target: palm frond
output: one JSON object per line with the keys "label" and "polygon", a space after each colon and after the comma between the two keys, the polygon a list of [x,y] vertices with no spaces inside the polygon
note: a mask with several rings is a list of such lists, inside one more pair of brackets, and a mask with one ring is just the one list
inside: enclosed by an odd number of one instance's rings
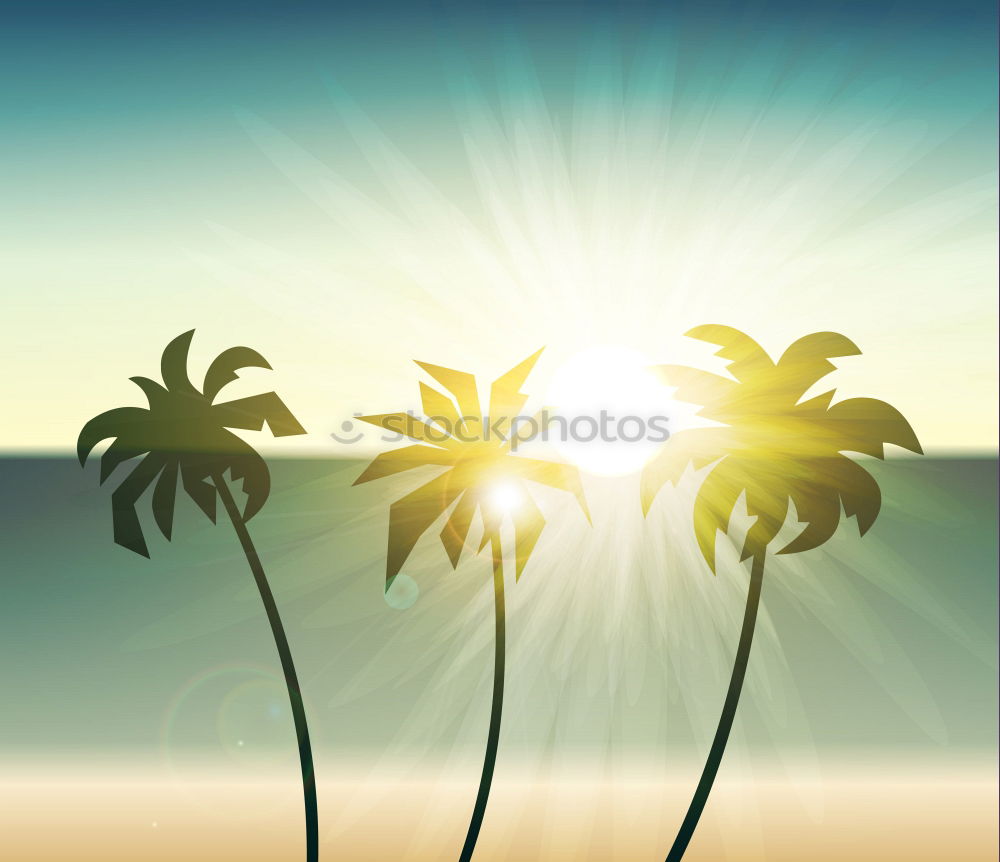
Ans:
{"label": "palm frond", "polygon": [[719,532],[726,533],[735,506],[744,489],[738,476],[730,476],[727,461],[723,461],[710,472],[703,482],[696,496],[693,513],[696,538],[700,549],[713,574],[716,570],[716,541]]}
{"label": "palm frond", "polygon": [[462,416],[467,420],[481,420],[482,416],[475,376],[469,373],[418,361],[415,363],[429,374],[449,391],[455,398]]}
{"label": "palm frond", "polygon": [[798,536],[776,553],[783,554],[797,553],[813,549],[825,543],[834,535],[840,520],[841,507],[839,494],[823,484],[814,482],[808,477],[796,482],[791,489],[790,497],[795,506],[798,520],[808,524]]}
{"label": "palm frond", "polygon": [[149,445],[141,442],[133,442],[133,440],[141,440],[140,435],[124,435],[118,437],[108,448],[101,457],[100,466],[100,484],[103,484],[120,464],[144,454],[150,450]]}
{"label": "palm frond", "polygon": [[440,537],[453,568],[457,567],[462,551],[467,545],[468,537],[478,504],[478,494],[475,489],[469,489],[461,496],[447,519],[441,532]]}
{"label": "palm frond", "polygon": [[461,446],[460,441],[450,437],[441,429],[432,426],[408,413],[390,413],[357,417],[360,421],[403,435],[415,441],[433,446],[456,449]]}
{"label": "palm frond", "polygon": [[114,541],[123,547],[148,558],[149,554],[135,506],[139,499],[163,468],[165,459],[162,455],[151,453],[145,457],[127,477],[120,483],[111,496]]}
{"label": "palm frond", "polygon": [[797,481],[809,483],[818,489],[823,488],[830,497],[839,497],[846,517],[856,517],[860,534],[864,535],[875,522],[881,506],[881,493],[875,478],[860,465],[845,455],[837,454],[832,456],[809,459],[800,465]]}
{"label": "palm frond", "polygon": [[732,445],[732,429],[712,427],[681,431],[671,435],[668,442],[646,465],[642,471],[640,485],[640,496],[643,513],[647,514],[657,494],[667,482],[677,485],[689,465],[700,469],[728,454]]}
{"label": "palm frond", "polygon": [[277,437],[304,434],[305,430],[276,393],[269,392],[218,404],[212,406],[213,418],[223,427],[259,431],[267,424],[273,436]]}
{"label": "palm frond", "polygon": [[209,402],[213,402],[221,389],[238,378],[238,370],[249,367],[256,367],[271,370],[271,366],[260,353],[248,347],[238,346],[226,350],[221,353],[213,360],[205,374],[203,388],[203,394]]}
{"label": "palm frond", "polygon": [[674,397],[681,401],[707,406],[730,399],[739,391],[740,384],[736,381],[696,369],[675,365],[654,366],[653,370],[667,385],[676,387]]}
{"label": "palm frond", "polygon": [[833,404],[828,410],[824,421],[835,439],[839,441],[838,451],[852,451],[884,459],[884,443],[892,444],[922,455],[922,449],[912,427],[898,410],[885,402],[871,398],[852,398]]}
{"label": "palm frond", "polygon": [[217,489],[209,480],[210,468],[204,460],[194,461],[189,459],[181,461],[180,468],[182,485],[185,491],[213,524],[216,520],[216,505]]}
{"label": "palm frond", "polygon": [[578,469],[571,465],[559,462],[553,462],[516,456],[511,456],[509,460],[504,462],[505,470],[513,475],[571,493],[575,496],[589,523],[590,515]]}
{"label": "palm frond", "polygon": [[495,507],[480,505],[479,509],[483,524],[483,530],[477,550],[477,552],[482,552],[490,542],[499,543],[503,517],[501,511]]}
{"label": "palm frond", "polygon": [[717,345],[722,348],[715,354],[730,361],[727,369],[731,375],[741,382],[749,382],[756,376],[774,368],[774,364],[766,352],[754,339],[733,327],[717,324],[709,324],[696,327],[686,332],[686,336]]}
{"label": "palm frond", "polygon": [[195,330],[191,329],[173,339],[165,348],[161,357],[161,377],[166,388],[172,392],[179,393],[195,393],[196,391],[187,374],[187,363],[190,346]]}
{"label": "palm frond", "polygon": [[796,403],[810,387],[836,368],[828,359],[845,356],[860,355],[861,351],[855,344],[844,336],[833,332],[817,332],[805,336],[792,343],[778,360],[776,378],[773,388],[773,394],[785,402]]}
{"label": "palm frond", "polygon": [[542,348],[494,381],[491,386],[489,404],[489,414],[490,424],[495,426],[504,438],[510,433],[512,420],[519,415],[527,400],[527,396],[519,391],[545,348]]}
{"label": "palm frond", "polygon": [[842,456],[834,461],[836,465],[835,471],[839,473],[837,485],[845,514],[849,517],[856,517],[860,535],[864,535],[875,522],[881,507],[881,493],[878,484],[868,471],[847,457]]}
{"label": "palm frond", "polygon": [[835,388],[815,396],[807,401],[800,401],[795,405],[797,414],[802,415],[812,414],[819,419],[825,418],[828,409],[836,392]]}
{"label": "palm frond", "polygon": [[162,411],[169,402],[170,392],[159,383],[149,378],[141,376],[134,376],[129,378],[131,382],[135,383],[143,392],[147,399],[150,409],[154,411]]}
{"label": "palm frond", "polygon": [[138,439],[150,418],[150,413],[146,408],[132,407],[122,407],[105,411],[87,422],[79,434],[77,444],[77,453],[81,466],[85,464],[87,457],[97,444],[112,437],[123,437]]}
{"label": "palm frond", "polygon": [[269,469],[263,458],[247,444],[245,453],[227,457],[224,462],[233,481],[242,480],[242,489],[246,497],[242,515],[243,521],[248,521],[261,510],[269,495],[271,484]]}
{"label": "palm frond", "polygon": [[166,463],[160,475],[154,488],[152,506],[155,522],[166,539],[170,540],[172,536],[172,528],[175,506],[179,467],[177,458],[171,458]]}
{"label": "palm frond", "polygon": [[[784,352],[778,360],[777,367],[784,369],[794,369],[805,377],[815,373],[808,368],[814,363],[822,366],[830,364],[827,360],[840,357],[861,355],[861,351],[854,342],[842,334],[828,331],[810,333],[794,341]],[[825,375],[825,371],[812,379],[813,383]]]}
{"label": "palm frond", "polygon": [[379,454],[369,463],[364,471],[352,484],[357,485],[424,466],[453,466],[459,456],[455,452],[421,444],[414,444]]}
{"label": "palm frond", "polygon": [[421,535],[441,516],[464,489],[451,482],[446,472],[414,490],[391,505],[390,514],[386,579],[387,585],[399,572]]}
{"label": "palm frond", "polygon": [[788,493],[784,483],[777,481],[773,483],[756,483],[748,481],[746,485],[746,508],[748,514],[756,519],[747,532],[741,556],[741,561],[757,556],[765,552],[766,548],[777,535],[784,523],[788,508]]}
{"label": "palm frond", "polygon": [[419,384],[422,408],[428,422],[436,424],[452,435],[461,431],[462,419],[456,406],[452,399],[430,386],[421,381]]}
{"label": "palm frond", "polygon": [[529,494],[525,493],[521,502],[512,515],[515,540],[515,581],[519,580],[526,564],[537,543],[545,525],[545,520],[539,508]]}

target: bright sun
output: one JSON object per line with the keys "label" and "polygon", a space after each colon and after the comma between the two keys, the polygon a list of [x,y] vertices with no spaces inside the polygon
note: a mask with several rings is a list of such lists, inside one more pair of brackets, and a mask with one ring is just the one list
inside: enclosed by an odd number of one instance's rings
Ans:
{"label": "bright sun", "polygon": [[[665,431],[676,431],[674,412],[675,404],[669,397],[670,392],[650,370],[651,362],[634,349],[608,345],[591,348],[572,356],[554,375],[547,399],[555,415],[563,418],[558,427],[550,426],[550,439],[562,455],[585,471],[600,475],[624,475],[638,471],[659,450],[666,438]],[[562,433],[566,427],[571,433]]]}
{"label": "bright sun", "polygon": [[489,496],[490,500],[495,507],[503,512],[508,513],[515,511],[520,505],[522,501],[522,496],[521,492],[515,484],[508,482],[501,482],[491,487],[489,491]]}

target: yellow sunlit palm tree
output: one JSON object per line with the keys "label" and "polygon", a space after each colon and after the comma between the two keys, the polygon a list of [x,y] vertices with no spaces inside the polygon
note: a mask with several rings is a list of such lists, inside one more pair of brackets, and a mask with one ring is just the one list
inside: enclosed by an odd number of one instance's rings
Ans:
{"label": "yellow sunlit palm tree", "polygon": [[[495,606],[495,657],[491,714],[485,758],[475,805],[460,859],[465,862],[472,858],[486,809],[497,753],[503,701],[505,666],[505,627],[503,553],[500,528],[509,517],[514,535],[515,581],[519,579],[545,525],[544,517],[528,491],[525,479],[573,493],[589,519],[578,471],[569,465],[515,455],[517,432],[514,421],[527,400],[519,390],[537,360],[540,350],[495,381],[491,387],[488,415],[482,411],[474,375],[424,363],[418,363],[448,394],[420,383],[424,422],[405,412],[362,417],[365,422],[403,434],[415,443],[377,456],[354,484],[358,484],[426,465],[447,469],[390,506],[386,583],[387,591],[420,537],[451,508],[440,536],[453,567],[457,566],[463,549],[491,547]],[[468,541],[477,513],[483,527],[478,546]]]}
{"label": "yellow sunlit palm tree", "polygon": [[[173,339],[162,352],[161,367],[162,385],[146,377],[131,377],[147,397],[148,408],[122,407],[107,411],[87,422],[78,438],[78,455],[82,466],[97,443],[115,437],[100,459],[100,483],[104,483],[119,465],[136,458],[141,458],[111,495],[115,543],[146,557],[150,556],[135,507],[140,497],[155,480],[151,504],[155,523],[168,541],[171,537],[178,479],[185,491],[211,521],[216,521],[216,495],[222,501],[250,566],[267,615],[284,674],[297,738],[304,793],[306,833],[306,859],[313,862],[318,858],[318,815],[315,777],[305,711],[290,648],[270,586],[246,524],[263,506],[270,491],[270,474],[264,458],[229,429],[261,430],[266,423],[276,437],[306,433],[276,393],[271,392],[215,404],[220,389],[236,379],[242,367],[271,367],[261,354],[245,346],[226,349],[210,364],[200,391],[190,382],[186,367],[193,329]],[[225,478],[227,470],[231,481],[241,480],[246,500],[241,512]]]}
{"label": "yellow sunlit palm tree", "polygon": [[747,513],[756,519],[745,536],[740,560],[752,559],[748,596],[739,644],[723,710],[699,784],[666,861],[679,862],[692,838],[718,770],[733,722],[747,666],[759,602],[767,549],[784,525],[792,503],[797,520],[807,526],[777,554],[797,553],[818,547],[834,535],[842,514],[855,517],[862,535],[874,524],[882,498],[876,480],[845,452],[884,458],[884,444],[893,444],[917,453],[923,452],[913,430],[903,416],[887,403],[869,398],[855,398],[833,403],[834,389],[803,401],[805,393],[834,368],[830,358],[861,354],[848,338],[832,332],[815,333],[796,340],[775,363],[753,339],[732,327],[705,324],[690,331],[686,335],[721,347],[717,355],[729,361],[729,378],[682,366],[663,366],[659,369],[680,400],[702,405],[699,415],[722,424],[676,433],[643,472],[641,493],[644,513],[666,481],[676,483],[690,463],[697,469],[715,464],[703,480],[694,502],[694,529],[700,550],[713,573],[716,569],[715,546],[718,532],[727,533],[733,509],[742,496]]}

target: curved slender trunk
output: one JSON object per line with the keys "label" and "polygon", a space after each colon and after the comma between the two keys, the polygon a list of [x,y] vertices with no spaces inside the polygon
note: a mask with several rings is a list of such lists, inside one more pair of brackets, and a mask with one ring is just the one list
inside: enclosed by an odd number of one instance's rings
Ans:
{"label": "curved slender trunk", "polygon": [[714,739],[699,782],[685,817],[665,862],[680,862],[697,826],[717,774],[733,723],[748,663],[760,597],[765,557],[763,552],[754,557],[742,629],[728,690]]}
{"label": "curved slender trunk", "polygon": [[263,568],[244,521],[226,482],[221,474],[213,475],[213,480],[238,537],[253,575],[266,611],[284,675],[297,738],[304,796],[306,833],[306,861],[311,862],[318,860],[318,813],[315,775],[312,758],[311,747],[303,701],[290,649],[276,605]]}
{"label": "curved slender trunk", "polygon": [[492,541],[494,591],[495,597],[495,661],[491,713],[487,745],[479,788],[472,816],[459,862],[471,862],[487,805],[496,761],[501,723],[504,689],[505,663],[505,610],[502,554],[498,537]]}

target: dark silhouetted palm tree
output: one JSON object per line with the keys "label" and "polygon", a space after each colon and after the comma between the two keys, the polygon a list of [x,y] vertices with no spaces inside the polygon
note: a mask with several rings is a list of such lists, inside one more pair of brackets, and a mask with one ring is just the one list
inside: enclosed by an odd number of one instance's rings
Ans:
{"label": "dark silhouetted palm tree", "polygon": [[833,403],[834,389],[802,402],[805,392],[834,368],[829,358],[861,354],[859,349],[844,336],[829,332],[813,333],[794,342],[775,363],[752,338],[728,326],[708,325],[692,329],[687,335],[722,347],[716,354],[728,360],[731,379],[680,366],[664,366],[660,369],[667,382],[677,387],[676,398],[704,406],[698,414],[721,425],[678,432],[644,471],[641,490],[644,513],[665,481],[676,482],[690,463],[698,469],[714,463],[701,485],[694,504],[694,527],[700,550],[714,574],[716,567],[715,547],[718,532],[727,533],[732,512],[742,495],[748,515],[756,517],[745,538],[740,560],[753,558],[746,610],[728,692],[716,732],[699,784],[666,861],[680,862],[694,832],[716,776],[732,726],[748,662],[760,596],[767,548],[782,528],[792,502],[798,522],[807,524],[778,554],[796,553],[819,547],[836,532],[842,507],[846,516],[855,516],[862,535],[872,526],[880,509],[881,495],[877,482],[865,469],[843,453],[850,452],[883,458],[886,442],[921,454],[921,447],[910,425],[894,407],[872,398],[855,398]]}
{"label": "dark silhouetted palm tree", "polygon": [[[104,439],[115,438],[100,459],[100,480],[102,485],[122,462],[141,458],[111,494],[115,543],[144,556],[150,556],[135,507],[141,496],[155,480],[152,498],[153,519],[165,537],[170,540],[178,479],[189,496],[214,524],[216,517],[216,495],[221,501],[233,525],[259,590],[283,669],[297,737],[304,792],[308,862],[318,860],[318,820],[315,777],[305,711],[292,656],[276,604],[246,524],[262,508],[270,489],[269,469],[261,456],[229,429],[261,430],[266,422],[275,436],[302,435],[305,431],[274,391],[219,404],[214,401],[223,387],[237,378],[237,371],[246,367],[271,368],[261,355],[248,347],[234,347],[223,352],[210,364],[200,391],[190,382],[187,371],[188,353],[194,330],[171,340],[161,356],[162,385],[146,377],[131,378],[145,393],[149,408],[121,407],[101,414],[85,424],[78,439],[78,455],[82,466],[93,448]],[[247,499],[241,512],[225,478],[227,470],[232,481],[240,480]]]}
{"label": "dark silhouetted palm tree", "polygon": [[378,455],[354,484],[358,484],[424,466],[445,467],[435,478],[393,503],[390,509],[386,586],[387,591],[420,537],[451,507],[440,536],[453,567],[457,565],[477,512],[484,527],[477,551],[491,545],[495,604],[495,658],[491,714],[485,758],[475,805],[460,858],[461,862],[471,861],[487,805],[498,748],[503,702],[505,666],[505,611],[501,524],[509,516],[514,529],[515,581],[519,579],[544,527],[544,519],[523,482],[529,480],[574,493],[589,520],[578,470],[568,465],[514,455],[512,425],[527,397],[518,391],[540,355],[540,350],[495,381],[491,388],[488,417],[483,416],[474,375],[424,363],[417,363],[451,394],[447,395],[421,383],[423,409],[430,422],[422,422],[406,412],[362,417],[365,422],[402,434],[417,443]]}

